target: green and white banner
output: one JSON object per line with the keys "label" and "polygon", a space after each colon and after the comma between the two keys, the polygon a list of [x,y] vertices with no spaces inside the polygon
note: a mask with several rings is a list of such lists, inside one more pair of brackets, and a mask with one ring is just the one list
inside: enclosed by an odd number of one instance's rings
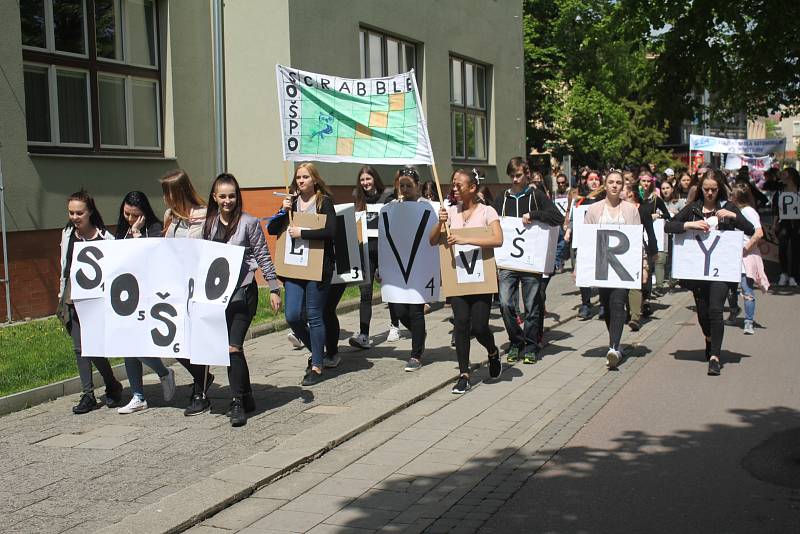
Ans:
{"label": "green and white banner", "polygon": [[433,164],[433,157],[425,119],[422,112],[414,71],[385,78],[354,79],[323,75],[276,65],[284,159],[299,161],[353,162],[369,164]]}

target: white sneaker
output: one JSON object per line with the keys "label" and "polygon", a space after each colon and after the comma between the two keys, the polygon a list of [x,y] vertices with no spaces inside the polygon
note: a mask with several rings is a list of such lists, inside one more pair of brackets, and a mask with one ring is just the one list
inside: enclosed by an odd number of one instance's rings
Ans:
{"label": "white sneaker", "polygon": [[303,344],[301,340],[292,332],[291,331],[287,334],[287,338],[291,345],[292,345],[294,349],[301,349],[303,348]]}
{"label": "white sneaker", "polygon": [[138,398],[137,396],[134,396],[127,405],[118,409],[118,414],[129,414],[145,410],[149,407],[146,400]]}
{"label": "white sneaker", "polygon": [[176,390],[175,376],[173,368],[168,368],[168,375],[164,377],[160,377],[161,385],[162,385],[163,397],[166,402],[168,402],[172,400],[175,394]]}
{"label": "white sneaker", "polygon": [[368,349],[372,348],[372,345],[368,337],[364,334],[358,334],[357,336],[353,336],[349,338],[349,344],[355,348]]}
{"label": "white sneaker", "polygon": [[787,274],[783,273],[781,273],[779,279],[777,283],[778,286],[785,286],[789,283],[789,278]]}
{"label": "white sneaker", "polygon": [[606,365],[608,369],[616,369],[621,359],[621,353],[613,348],[609,348],[607,355],[607,361]]}
{"label": "white sneaker", "polygon": [[754,335],[754,325],[753,321],[745,320],[744,323],[743,333],[746,335]]}
{"label": "white sneaker", "polygon": [[389,342],[395,342],[399,340],[400,336],[399,327],[392,325],[391,324],[389,330],[388,335],[386,341]]}
{"label": "white sneaker", "polygon": [[796,280],[792,277],[789,277],[788,281],[788,285],[791,286],[798,286],[798,284]]}

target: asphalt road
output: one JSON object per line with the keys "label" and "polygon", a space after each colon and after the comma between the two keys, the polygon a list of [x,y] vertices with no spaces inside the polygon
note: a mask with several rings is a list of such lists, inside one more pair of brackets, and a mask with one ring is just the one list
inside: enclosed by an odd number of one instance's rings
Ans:
{"label": "asphalt road", "polygon": [[743,336],[741,326],[726,327],[723,348],[723,368],[721,377],[706,376],[702,336],[696,322],[687,322],[663,349],[650,356],[647,364],[549,461],[482,527],[484,533],[699,532],[800,532],[800,328],[798,317],[799,293],[786,290],[780,294],[758,295],[757,323],[763,325],[754,336]]}

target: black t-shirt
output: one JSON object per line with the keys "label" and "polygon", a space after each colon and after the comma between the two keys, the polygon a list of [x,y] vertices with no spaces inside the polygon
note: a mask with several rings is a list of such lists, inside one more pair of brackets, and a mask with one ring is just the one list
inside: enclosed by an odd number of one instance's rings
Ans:
{"label": "black t-shirt", "polygon": [[216,231],[213,237],[212,241],[224,243],[225,242],[225,234],[227,230],[227,225],[225,225],[220,221],[218,220]]}

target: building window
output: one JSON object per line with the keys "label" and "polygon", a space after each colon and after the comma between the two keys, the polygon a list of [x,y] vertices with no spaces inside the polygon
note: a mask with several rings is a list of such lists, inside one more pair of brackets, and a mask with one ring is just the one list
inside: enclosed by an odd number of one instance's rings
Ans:
{"label": "building window", "polygon": [[486,77],[487,67],[458,57],[450,56],[450,91],[452,152],[454,159],[487,160],[487,142],[488,138],[486,104],[487,94]]}
{"label": "building window", "polygon": [[800,135],[800,121],[793,121],[793,135],[796,136]]}
{"label": "building window", "polygon": [[27,136],[31,151],[76,153],[161,152],[161,75],[158,58],[157,6],[155,0],[20,0],[26,110]]}
{"label": "building window", "polygon": [[370,77],[385,77],[407,72],[416,67],[416,46],[412,43],[368,29],[361,29],[359,34],[361,76],[365,78]]}

